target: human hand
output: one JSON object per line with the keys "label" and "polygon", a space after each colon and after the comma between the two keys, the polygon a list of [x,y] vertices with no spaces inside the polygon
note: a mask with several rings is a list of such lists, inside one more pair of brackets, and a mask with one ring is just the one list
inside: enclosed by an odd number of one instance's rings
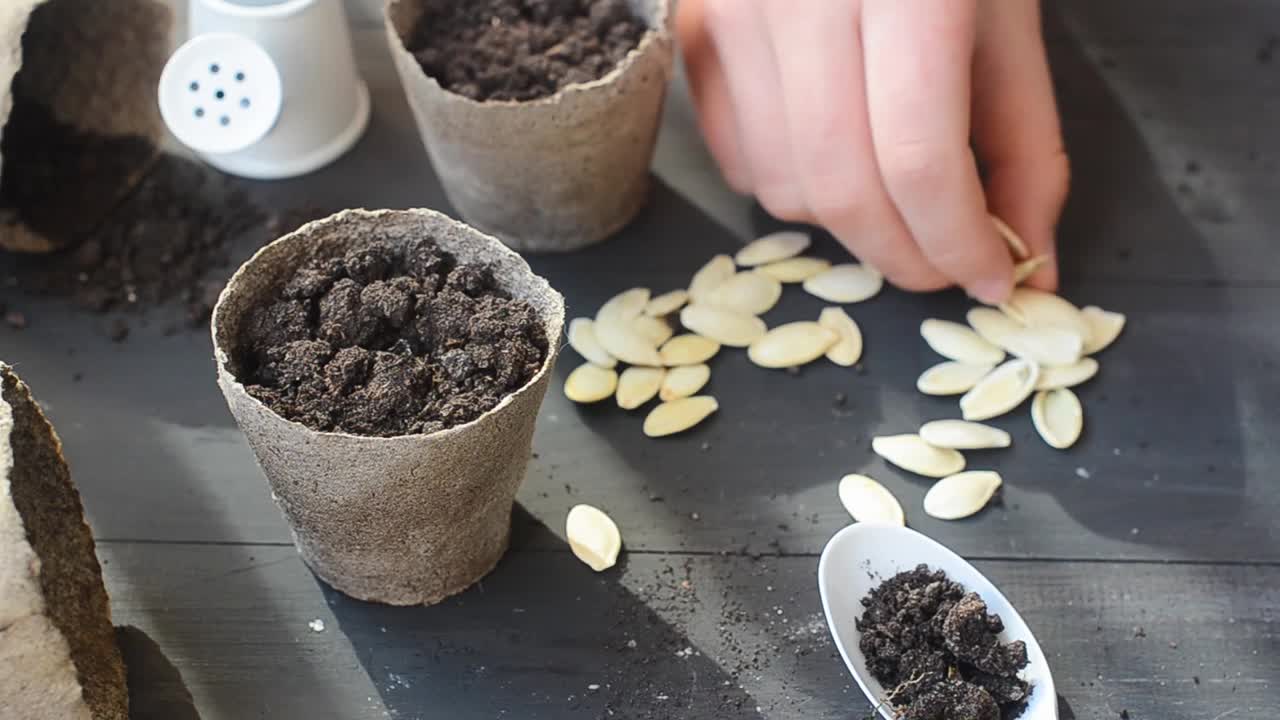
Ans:
{"label": "human hand", "polygon": [[823,225],[845,245],[901,288],[923,291],[958,284],[979,300],[995,304],[1005,299],[1013,286],[1011,257],[988,215],[1001,217],[1019,233],[1034,254],[1051,258],[1028,282],[1045,290],[1057,289],[1054,231],[1067,191],[1069,173],[1041,34],[1038,0],[679,0],[677,26],[703,133],[729,184],[737,191],[753,195],[777,218]]}

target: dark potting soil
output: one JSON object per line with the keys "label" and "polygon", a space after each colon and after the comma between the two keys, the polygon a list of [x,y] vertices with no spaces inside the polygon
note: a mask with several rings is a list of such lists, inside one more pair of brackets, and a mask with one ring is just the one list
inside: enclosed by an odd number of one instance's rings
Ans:
{"label": "dark potting soil", "polygon": [[856,625],[861,634],[860,645],[870,672],[886,690],[886,699],[904,720],[1011,720],[1021,715],[1031,687],[1017,675],[1029,663],[1023,641],[1001,644],[997,636],[1004,629],[1000,617],[990,614],[980,597],[947,578],[946,574],[922,565],[882,582],[861,601],[866,611]]}
{"label": "dark potting soil", "polygon": [[314,429],[382,437],[433,432],[472,421],[527,383],[542,365],[549,343],[535,308],[498,288],[489,267],[458,262],[430,237],[420,237],[403,249],[370,238],[338,258],[319,259],[299,269],[270,303],[256,308],[243,325],[234,372],[251,394],[283,416]]}
{"label": "dark potting soil", "polygon": [[635,16],[623,0],[426,0],[424,12],[406,44],[426,73],[448,90],[478,101],[526,101],[549,96],[570,84],[594,81],[609,73],[640,41],[648,26]]}

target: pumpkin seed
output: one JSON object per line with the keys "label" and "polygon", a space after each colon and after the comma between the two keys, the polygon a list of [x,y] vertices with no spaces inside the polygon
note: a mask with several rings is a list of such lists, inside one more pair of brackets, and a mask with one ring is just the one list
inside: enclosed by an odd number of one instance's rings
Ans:
{"label": "pumpkin seed", "polygon": [[1083,411],[1079,399],[1071,389],[1060,388],[1055,390],[1039,391],[1032,402],[1032,417],[1035,428],[1045,442],[1055,449],[1067,449],[1077,441],[1083,429]]}
{"label": "pumpkin seed", "polygon": [[736,267],[732,258],[724,253],[715,256],[696,272],[692,279],[688,289],[690,301],[695,302],[705,299],[709,293],[726,280],[736,274]]}
{"label": "pumpkin seed", "polygon": [[947,419],[927,422],[919,430],[920,437],[935,447],[962,450],[1005,448],[1011,446],[1011,436],[1001,429],[979,423],[960,420]]}
{"label": "pumpkin seed", "polygon": [[1035,390],[1049,390],[1074,387],[1085,382],[1093,377],[1099,370],[1099,363],[1092,358],[1085,357],[1069,365],[1043,367]]}
{"label": "pumpkin seed", "polygon": [[855,365],[861,357],[863,349],[863,338],[857,323],[840,307],[827,307],[821,311],[818,322],[822,326],[836,333],[839,339],[826,353],[827,359],[840,366],[849,367]]}
{"label": "pumpkin seed", "polygon": [[880,292],[883,285],[883,277],[876,271],[864,265],[850,263],[833,266],[822,272],[809,278],[803,282],[803,289],[813,295],[828,302],[845,304],[862,302],[873,297]]}
{"label": "pumpkin seed", "polygon": [[1006,304],[1000,309],[1029,327],[1054,327],[1074,332],[1084,340],[1089,337],[1090,328],[1077,307],[1068,301],[1054,294],[1027,287],[1016,287]]}
{"label": "pumpkin seed", "polygon": [[613,566],[621,549],[621,536],[616,524],[609,516],[602,511],[590,505],[581,504],[575,506],[570,510],[566,519],[566,537],[575,556],[595,571],[600,572]]}
{"label": "pumpkin seed", "polygon": [[615,367],[618,361],[609,354],[599,342],[594,332],[594,320],[587,318],[575,318],[570,323],[568,331],[568,338],[570,346],[587,361],[606,369]]}
{"label": "pumpkin seed", "polygon": [[1055,327],[1032,327],[1022,329],[1005,336],[1003,345],[1012,355],[1025,358],[1044,366],[1058,366],[1071,365],[1080,359],[1083,343],[1080,337],[1071,331]]}
{"label": "pumpkin seed", "polygon": [[692,396],[704,387],[710,378],[711,372],[709,367],[704,364],[680,366],[670,369],[662,382],[659,397],[664,402]]}
{"label": "pumpkin seed", "polygon": [[625,410],[635,409],[646,403],[657,395],[665,377],[667,370],[660,368],[638,367],[631,367],[622,372],[616,388],[616,401],[618,406]]}
{"label": "pumpkin seed", "polygon": [[905,518],[901,505],[890,491],[872,478],[857,474],[844,475],[838,485],[838,495],[842,504],[856,522],[868,524],[894,525],[901,526],[905,525]]}
{"label": "pumpkin seed", "polygon": [[809,247],[811,240],[808,234],[796,231],[782,231],[766,235],[753,241],[739,250],[734,259],[739,266],[752,267],[785,260],[800,254]]}
{"label": "pumpkin seed", "polygon": [[1002,364],[980,381],[960,399],[960,405],[963,419],[971,421],[987,420],[1004,414],[1014,409],[1032,394],[1039,377],[1039,366],[1033,362],[1019,358]]}
{"label": "pumpkin seed", "polygon": [[718,403],[713,396],[694,396],[663,403],[655,407],[644,420],[643,431],[647,437],[663,437],[682,432],[695,426],[718,410]]}
{"label": "pumpkin seed", "polygon": [[994,365],[975,365],[951,361],[947,361],[929,368],[920,375],[916,385],[918,390],[924,394],[936,396],[959,395],[969,391],[984,377],[992,371]]}
{"label": "pumpkin seed", "polygon": [[949,476],[935,483],[925,495],[923,506],[926,514],[941,520],[956,520],[972,516],[984,508],[1002,485],[1002,480],[999,474],[993,471],[968,471]]}
{"label": "pumpkin seed", "polygon": [[988,307],[974,307],[967,312],[966,319],[971,327],[984,339],[996,346],[1003,347],[1005,338],[1010,334],[1021,330],[1024,326],[1004,313],[997,309]]}
{"label": "pumpkin seed", "polygon": [[707,294],[706,302],[715,306],[753,315],[761,315],[773,308],[782,295],[782,285],[778,280],[759,273],[749,271],[736,273]]}
{"label": "pumpkin seed", "polygon": [[1097,306],[1089,306],[1081,309],[1081,314],[1089,328],[1089,334],[1085,341],[1084,350],[1085,355],[1091,355],[1101,351],[1110,345],[1121,334],[1126,322],[1126,316],[1120,313],[1107,311]]}
{"label": "pumpkin seed", "polygon": [[1027,245],[1013,229],[998,217],[991,215],[991,219],[998,232],[1007,244],[1012,254],[1016,260],[1021,261],[1030,258],[1031,254]]}
{"label": "pumpkin seed", "polygon": [[735,347],[746,347],[765,335],[767,327],[761,319],[752,315],[737,312],[694,301],[682,309],[680,316],[682,324],[691,331],[724,345]]}
{"label": "pumpkin seed", "polygon": [[806,257],[796,257],[755,267],[755,271],[773,278],[783,283],[800,283],[828,269],[832,265],[829,261],[818,258],[804,256]]}
{"label": "pumpkin seed", "polygon": [[590,363],[586,363],[573,370],[566,379],[564,390],[566,397],[575,403],[594,403],[605,399],[613,395],[618,385],[618,375],[616,371],[599,367]]}
{"label": "pumpkin seed", "polygon": [[766,368],[778,368],[795,367],[806,364],[821,357],[839,341],[839,334],[815,322],[803,321],[785,324],[768,331],[765,335],[752,343],[748,349],[748,357],[753,363]]}
{"label": "pumpkin seed", "polygon": [[648,301],[642,313],[651,317],[664,317],[675,312],[685,305],[689,299],[689,291],[682,289],[677,289],[652,298]]}
{"label": "pumpkin seed", "polygon": [[893,436],[882,436],[873,438],[872,448],[875,453],[899,468],[924,476],[940,478],[960,472],[965,468],[965,457],[955,449],[934,447],[916,434],[902,434]]}
{"label": "pumpkin seed", "polygon": [[664,319],[642,315],[632,320],[632,327],[642,337],[656,348],[662,345],[673,336],[674,330]]}
{"label": "pumpkin seed", "polygon": [[619,293],[606,302],[597,312],[595,319],[597,324],[604,322],[625,324],[640,315],[650,299],[650,292],[647,288],[637,287]]}
{"label": "pumpkin seed", "polygon": [[1037,256],[1018,263],[1014,266],[1014,277],[1015,285],[1021,284],[1049,262],[1050,258],[1047,256]]}
{"label": "pumpkin seed", "polygon": [[695,334],[690,333],[677,336],[662,345],[659,351],[662,364],[669,367],[703,363],[713,357],[719,352],[721,345],[717,342]]}
{"label": "pumpkin seed", "polygon": [[993,365],[1002,361],[1005,356],[1004,351],[986,341],[972,329],[959,323],[935,319],[925,319],[920,326],[920,333],[928,345],[937,353],[949,359],[973,365]]}
{"label": "pumpkin seed", "polygon": [[603,322],[598,318],[595,324],[595,334],[597,339],[607,352],[618,359],[631,365],[650,366],[661,366],[661,360],[655,344],[635,329],[634,324],[637,318],[632,318],[623,325],[621,320],[609,319]]}

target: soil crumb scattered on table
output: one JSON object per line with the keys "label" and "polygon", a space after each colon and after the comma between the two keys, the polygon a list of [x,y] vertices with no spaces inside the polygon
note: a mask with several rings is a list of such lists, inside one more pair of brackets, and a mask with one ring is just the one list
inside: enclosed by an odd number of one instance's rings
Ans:
{"label": "soil crumb scattered on table", "polygon": [[406,44],[426,74],[436,79],[445,89],[477,101],[526,101],[549,96],[571,84],[589,82],[605,76],[639,43],[648,27],[633,14],[625,0],[475,0],[467,3],[454,0],[426,0],[422,16]]}
{"label": "soil crumb scattered on table", "polygon": [[474,420],[527,383],[542,365],[549,344],[535,308],[498,287],[489,267],[459,262],[429,237],[419,237],[402,249],[371,239],[359,241],[342,257],[319,258],[298,269],[270,303],[258,307],[244,320],[237,350],[235,373],[250,393],[283,416],[317,430],[383,437],[434,432]]}
{"label": "soil crumb scattered on table", "polygon": [[886,689],[885,701],[893,705],[902,720],[1009,720],[1020,716],[1032,688],[1017,675],[1029,663],[1023,641],[1001,644],[997,636],[1004,629],[1000,617],[988,613],[983,599],[947,578],[946,574],[922,565],[882,582],[861,601],[866,611],[856,624],[861,634],[860,645],[870,672]]}

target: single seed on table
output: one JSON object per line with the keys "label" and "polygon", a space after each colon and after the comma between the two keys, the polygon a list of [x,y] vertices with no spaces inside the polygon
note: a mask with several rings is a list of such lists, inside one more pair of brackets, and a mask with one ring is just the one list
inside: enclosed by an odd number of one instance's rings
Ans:
{"label": "single seed on table", "polygon": [[919,436],[934,447],[962,450],[1005,448],[1011,446],[1011,436],[1001,429],[979,423],[961,420],[946,419],[927,422],[919,430]]}
{"label": "single seed on table", "polygon": [[1081,314],[1089,328],[1089,335],[1085,342],[1084,353],[1090,355],[1097,353],[1109,346],[1120,334],[1126,324],[1126,316],[1120,313],[1107,311],[1097,306],[1087,306],[1081,310]]}
{"label": "single seed on table", "polygon": [[716,306],[753,315],[761,315],[773,308],[782,295],[782,284],[774,278],[752,271],[738,273],[723,282],[706,296],[706,303]]}
{"label": "single seed on table", "polygon": [[935,483],[925,495],[923,506],[926,513],[932,517],[943,520],[956,520],[972,516],[983,509],[1002,485],[1002,479],[999,474],[993,471],[968,471],[949,476]]}
{"label": "single seed on table", "polygon": [[643,313],[651,317],[664,317],[675,312],[685,305],[689,299],[689,293],[683,289],[677,289],[651,298],[644,308]]}
{"label": "single seed on table", "polygon": [[619,530],[613,520],[602,511],[592,506],[581,504],[575,506],[570,510],[566,519],[566,537],[575,556],[598,573],[615,565],[621,546],[621,538]]}
{"label": "single seed on table", "polygon": [[1037,392],[1032,404],[1032,417],[1035,428],[1045,442],[1055,449],[1067,449],[1077,441],[1083,429],[1083,411],[1079,399],[1072,390],[1064,388]]}
{"label": "single seed on table", "polygon": [[659,351],[662,364],[668,367],[699,364],[704,363],[713,357],[719,352],[721,345],[717,342],[692,333],[687,333],[675,337],[663,344]]}
{"label": "single seed on table", "polygon": [[594,320],[587,318],[575,318],[569,323],[568,336],[569,344],[575,351],[587,361],[606,369],[614,368],[618,361],[606,351],[596,337],[594,329]]}
{"label": "single seed on table", "polygon": [[839,334],[815,322],[803,321],[785,324],[772,329],[748,347],[748,357],[753,363],[766,368],[787,368],[801,366],[821,357],[839,341]]}
{"label": "single seed on table", "polygon": [[947,361],[929,368],[920,375],[916,384],[918,390],[924,394],[934,396],[960,395],[970,390],[984,377],[992,371],[993,365],[976,365],[952,361]]}
{"label": "single seed on table", "polygon": [[730,256],[723,254],[715,256],[696,272],[691,281],[688,290],[690,302],[704,301],[708,294],[726,280],[736,274],[737,270],[733,260]]}
{"label": "single seed on table", "polygon": [[1027,287],[1016,287],[1008,300],[1000,309],[1016,320],[1029,327],[1055,327],[1073,332],[1081,337],[1082,341],[1088,341],[1090,334],[1090,327],[1076,306],[1055,294]]}
{"label": "single seed on table", "polygon": [[637,287],[629,289],[617,294],[600,307],[595,317],[596,323],[620,321],[624,324],[639,316],[650,300],[650,292],[647,288]]}
{"label": "single seed on table", "polygon": [[704,387],[709,380],[711,375],[710,368],[704,364],[674,367],[668,371],[661,385],[659,396],[663,403],[682,398],[691,397]]}
{"label": "single seed on table", "polygon": [[628,364],[644,366],[661,366],[661,361],[656,345],[637,330],[634,324],[637,318],[625,320],[611,318],[604,321],[597,319],[595,326],[596,338],[609,354]]}
{"label": "single seed on table", "polygon": [[850,367],[856,364],[861,357],[863,349],[863,337],[857,324],[841,307],[827,307],[821,311],[818,322],[822,326],[836,333],[839,339],[826,353],[827,359],[836,364],[845,367]]}
{"label": "single seed on table", "polygon": [[1016,261],[1022,261],[1031,257],[1030,251],[1027,245],[1015,231],[1002,220],[994,215],[991,215],[991,219],[996,228],[998,233],[1004,240]]}
{"label": "single seed on table", "polygon": [[935,447],[916,434],[902,434],[900,435],[875,437],[872,441],[872,448],[875,453],[892,464],[904,470],[928,477],[942,478],[962,471],[965,466],[965,457],[955,449]]}
{"label": "single seed on table", "polygon": [[737,265],[744,267],[752,267],[785,260],[798,255],[809,247],[811,240],[808,234],[797,231],[780,231],[763,236],[751,242],[738,251],[734,259]]}
{"label": "single seed on table", "polygon": [[570,373],[565,382],[564,391],[567,398],[576,403],[594,403],[605,399],[613,395],[618,385],[618,375],[615,370],[602,368],[590,363],[585,363]]}
{"label": "single seed on table", "polygon": [[1092,358],[1085,357],[1069,365],[1042,367],[1036,390],[1049,390],[1074,387],[1083,383],[1092,378],[1099,371],[1099,363]]}
{"label": "single seed on table", "polygon": [[966,319],[970,326],[984,339],[994,345],[1003,347],[1004,338],[1010,334],[1025,329],[1023,325],[997,309],[989,307],[974,307],[967,312]]}
{"label": "single seed on table", "polygon": [[763,320],[755,316],[695,302],[684,307],[680,315],[681,323],[692,332],[727,346],[734,347],[746,347],[765,335],[767,328]]}
{"label": "single seed on table", "polygon": [[819,258],[802,256],[758,266],[755,271],[774,278],[783,283],[800,283],[828,269],[832,265],[829,261]]}
{"label": "single seed on table", "polygon": [[1004,351],[988,342],[969,327],[955,322],[935,319],[926,319],[921,323],[920,334],[929,346],[937,353],[949,359],[973,365],[993,365],[1002,361],[1005,356]]}
{"label": "single seed on table", "polygon": [[1056,327],[1030,327],[1007,335],[1004,339],[1003,347],[1013,355],[1031,360],[1042,366],[1060,366],[1071,365],[1080,359],[1083,348],[1083,343],[1080,337],[1071,331]]}
{"label": "single seed on table", "polygon": [[822,272],[809,278],[803,282],[803,289],[810,294],[828,302],[844,304],[858,303],[870,299],[880,292],[883,285],[883,277],[875,270],[868,266],[850,263],[833,266]]}
{"label": "single seed on table", "polygon": [[646,403],[657,395],[664,379],[666,373],[665,369],[645,367],[631,367],[622,372],[619,378],[616,393],[616,400],[619,407],[625,410],[635,409]]}
{"label": "single seed on table", "polygon": [[663,319],[642,315],[633,320],[632,325],[636,332],[656,348],[662,345],[674,335],[674,331],[669,323]]}
{"label": "single seed on table", "polygon": [[679,433],[694,427],[718,410],[718,403],[713,396],[694,396],[663,403],[655,407],[645,419],[643,427],[644,434],[649,437],[663,437]]}
{"label": "single seed on table", "polygon": [[1038,381],[1040,370],[1036,363],[1020,358],[1002,364],[981,380],[959,400],[963,419],[971,421],[987,420],[1008,413],[1019,405],[1031,395]]}
{"label": "single seed on table", "polygon": [[843,477],[838,484],[838,495],[842,504],[856,522],[867,524],[893,525],[900,526],[905,525],[905,517],[901,506],[896,498],[887,488],[868,476],[856,474],[850,474]]}
{"label": "single seed on table", "polygon": [[1048,263],[1050,258],[1047,256],[1037,256],[1030,259],[1017,263],[1014,268],[1014,277],[1015,285],[1020,285]]}

